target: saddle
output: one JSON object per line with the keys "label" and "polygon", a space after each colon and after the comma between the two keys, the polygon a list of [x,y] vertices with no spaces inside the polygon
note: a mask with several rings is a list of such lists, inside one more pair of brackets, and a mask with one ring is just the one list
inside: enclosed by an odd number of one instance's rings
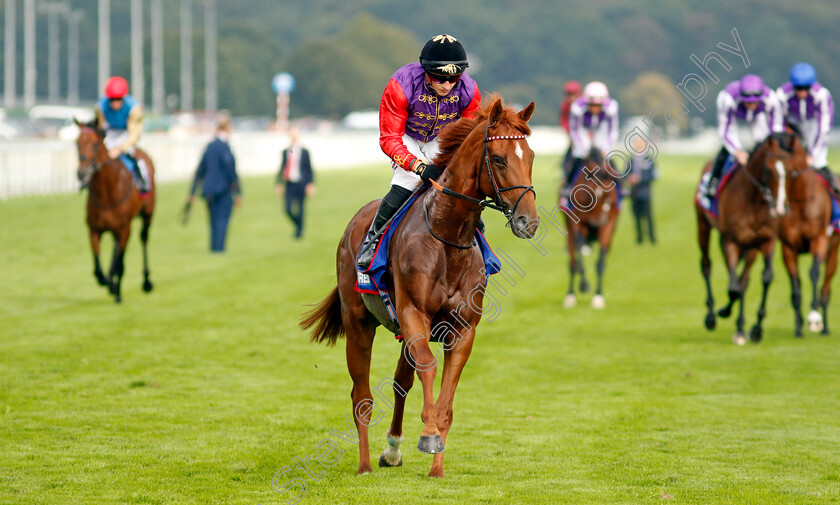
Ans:
{"label": "saddle", "polygon": [[[354,289],[361,294],[365,306],[377,320],[381,324],[395,335],[398,342],[403,339],[395,307],[392,301],[385,281],[388,266],[389,248],[394,232],[411,207],[431,186],[427,184],[417,189],[386,224],[381,234],[373,259],[367,269],[363,270],[357,266],[357,280]],[[492,250],[481,232],[477,230],[473,243],[473,247],[478,247],[481,252],[484,261],[486,276],[492,275],[501,271],[501,263]]]}

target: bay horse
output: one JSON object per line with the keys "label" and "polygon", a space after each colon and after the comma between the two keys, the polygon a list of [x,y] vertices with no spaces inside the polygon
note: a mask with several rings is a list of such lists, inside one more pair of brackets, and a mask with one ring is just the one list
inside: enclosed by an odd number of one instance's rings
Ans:
{"label": "bay horse", "polygon": [[572,189],[569,195],[569,206],[565,216],[568,232],[566,236],[569,255],[569,285],[567,294],[564,300],[564,306],[568,308],[574,307],[577,303],[574,286],[576,274],[580,274],[580,291],[585,294],[589,289],[582,258],[581,249],[583,245],[597,241],[599,245],[599,254],[596,267],[597,279],[596,290],[591,303],[593,308],[600,309],[605,308],[605,300],[603,294],[603,276],[606,265],[606,258],[609,251],[619,215],[618,185],[615,179],[607,170],[604,157],[600,150],[593,147],[585,160],[572,185]]}
{"label": "bay horse", "polygon": [[[88,125],[75,121],[81,130],[77,142],[79,165],[77,176],[83,187],[88,187],[87,212],[87,222],[94,261],[94,275],[100,286],[107,286],[116,303],[121,303],[121,282],[124,271],[124,255],[130,235],[132,218],[139,215],[142,220],[141,238],[143,249],[144,280],[142,286],[144,292],[151,292],[153,288],[148,263],[147,244],[155,203],[154,166],[147,154],[138,148],[135,153],[135,158],[144,160],[148,169],[150,191],[141,197],[127,168],[121,160],[110,158],[104,142],[105,132],[97,126],[95,121]],[[99,259],[100,239],[104,232],[111,232],[114,237],[114,249],[109,274],[104,276]]]}
{"label": "bay horse", "polygon": [[[779,220],[789,212],[788,195],[790,191],[791,176],[795,171],[795,158],[784,148],[790,145],[790,133],[775,133],[769,136],[752,151],[745,166],[734,169],[727,183],[719,190],[718,217],[713,217],[695,198],[695,206],[698,228],[698,241],[701,253],[701,271],[705,280],[707,313],[704,322],[707,329],[712,330],[717,326],[711,284],[711,262],[709,254],[709,241],[712,228],[717,229],[720,234],[721,247],[729,276],[728,293],[729,303],[716,314],[724,319],[731,315],[734,304],[740,300],[736,329],[731,341],[742,346],[746,341],[744,333],[744,296],[749,280],[750,269],[760,251],[764,260],[762,280],[763,291],[755,325],[750,330],[750,341],[759,343],[763,334],[762,323],[766,313],[766,303],[769,287],[773,279],[773,255],[778,234]],[[713,159],[705,164],[702,174],[710,171]],[[736,270],[742,261],[744,265],[740,277]]]}
{"label": "bay horse", "polygon": [[[402,458],[399,447],[403,439],[402,425],[406,394],[413,385],[415,369],[423,389],[422,430],[417,450],[434,455],[429,477],[443,477],[443,447],[453,419],[453,400],[458,381],[471,352],[487,283],[482,256],[473,240],[482,210],[487,206],[503,212],[515,237],[533,238],[539,223],[531,175],[534,153],[525,140],[531,131],[527,123],[534,110],[533,102],[519,112],[505,106],[496,94],[488,98],[473,118],[463,118],[443,129],[439,136],[440,153],[434,162],[444,170],[437,183],[409,209],[394,233],[388,259],[388,286],[403,334],[402,350],[393,379],[394,399],[392,420],[387,433],[388,446],[379,459],[379,467],[401,466]],[[322,302],[302,317],[301,328],[312,329],[311,341],[331,345],[345,335],[347,367],[353,382],[351,397],[359,444],[359,474],[371,472],[367,427],[380,421],[371,422],[372,411],[381,416],[383,411],[374,409],[369,380],[372,345],[378,323],[367,310],[359,293],[354,290],[358,253],[378,205],[378,200],[366,204],[350,221],[337,247],[337,286]],[[441,388],[435,402],[433,388],[439,358],[430,351],[430,336],[445,334]]]}
{"label": "bay horse", "polygon": [[[780,220],[779,238],[782,245],[783,260],[791,282],[791,301],[795,317],[795,336],[801,337],[803,322],[801,311],[802,295],[798,267],[799,254],[810,253],[813,260],[809,275],[812,285],[812,295],[811,310],[807,318],[808,330],[814,332],[829,333],[827,311],[831,288],[831,281],[836,270],[840,237],[836,234],[829,235],[832,206],[830,191],[817,173],[808,166],[806,152],[798,135],[792,135],[789,150],[798,170],[791,175],[789,195],[790,213]],[[827,265],[821,291],[818,296],[820,271],[823,265]],[[820,307],[824,313],[820,316]]]}

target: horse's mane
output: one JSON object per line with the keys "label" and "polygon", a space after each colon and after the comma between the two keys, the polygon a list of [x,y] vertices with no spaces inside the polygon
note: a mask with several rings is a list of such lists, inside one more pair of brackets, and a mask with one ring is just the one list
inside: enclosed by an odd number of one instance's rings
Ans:
{"label": "horse's mane", "polygon": [[521,119],[513,108],[506,107],[501,97],[496,93],[492,93],[482,101],[482,105],[472,118],[463,117],[458,121],[446,126],[438,136],[439,152],[434,161],[442,170],[448,165],[458,149],[463,143],[471,132],[480,124],[489,118],[490,112],[494,103],[498,100],[502,102],[503,110],[498,123],[506,123],[514,129],[525,135],[530,135],[531,131],[526,122]]}

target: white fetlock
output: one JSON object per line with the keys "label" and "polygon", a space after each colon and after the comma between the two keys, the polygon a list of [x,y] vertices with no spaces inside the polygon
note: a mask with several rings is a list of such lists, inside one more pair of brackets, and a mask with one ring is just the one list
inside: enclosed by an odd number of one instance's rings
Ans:
{"label": "white fetlock", "polygon": [[401,460],[400,446],[404,439],[404,436],[394,437],[388,434],[387,438],[389,446],[382,452],[382,457],[389,465],[394,466],[398,465]]}
{"label": "white fetlock", "polygon": [[735,333],[732,338],[732,342],[737,345],[741,346],[745,345],[746,341],[746,339],[743,333]]}
{"label": "white fetlock", "polygon": [[604,309],[605,307],[605,300],[603,296],[601,295],[595,295],[592,300],[591,304],[593,308],[598,309]]}
{"label": "white fetlock", "polygon": [[564,307],[567,308],[571,308],[576,306],[577,304],[576,298],[574,294],[569,294],[565,297],[564,302]]}
{"label": "white fetlock", "polygon": [[819,312],[813,309],[808,315],[807,319],[807,323],[809,331],[814,332],[818,332],[822,331],[823,327],[823,321],[821,316]]}

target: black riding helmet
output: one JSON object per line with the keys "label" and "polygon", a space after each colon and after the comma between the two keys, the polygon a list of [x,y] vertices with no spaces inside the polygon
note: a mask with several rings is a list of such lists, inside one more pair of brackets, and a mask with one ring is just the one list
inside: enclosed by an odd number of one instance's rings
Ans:
{"label": "black riding helmet", "polygon": [[463,73],[468,66],[465,50],[460,42],[449,34],[442,34],[434,37],[426,43],[421,52],[419,60],[423,69],[428,73],[435,76],[451,76]]}

